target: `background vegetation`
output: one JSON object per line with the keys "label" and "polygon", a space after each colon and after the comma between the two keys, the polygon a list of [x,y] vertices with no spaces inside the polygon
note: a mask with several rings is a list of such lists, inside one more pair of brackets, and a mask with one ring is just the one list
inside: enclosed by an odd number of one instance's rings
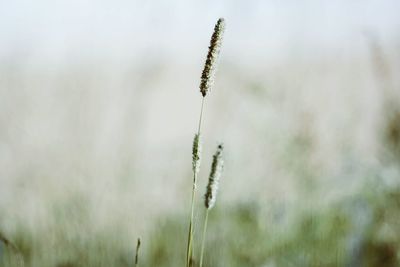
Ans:
{"label": "background vegetation", "polygon": [[[196,129],[201,97],[198,88],[210,34],[216,19],[221,16],[226,17],[227,27],[215,86],[207,100],[203,126],[204,152],[198,187],[202,196],[217,139],[225,142],[225,167],[216,206],[210,213],[204,265],[241,267],[306,266],[398,266],[400,262],[399,220],[400,216],[400,80],[396,74],[400,69],[397,1],[337,1],[329,4],[316,1],[274,3],[270,1],[230,2],[176,5],[118,1],[112,4],[61,2],[59,7],[47,1],[40,1],[34,6],[17,1],[0,4],[1,25],[0,64],[0,218],[0,266],[18,266],[21,254],[27,267],[134,266],[136,239],[142,237],[140,266],[184,266],[191,187],[191,143]],[[200,238],[203,213],[202,202],[198,201],[195,230]],[[197,252],[201,244],[197,239],[195,246]]]}

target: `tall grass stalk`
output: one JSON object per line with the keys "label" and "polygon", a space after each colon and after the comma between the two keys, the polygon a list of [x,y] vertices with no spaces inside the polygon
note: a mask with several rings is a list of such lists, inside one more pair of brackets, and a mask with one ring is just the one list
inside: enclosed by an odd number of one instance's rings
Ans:
{"label": "tall grass stalk", "polygon": [[192,186],[191,209],[190,213],[188,237],[186,260],[186,267],[192,266],[193,257],[194,223],[194,216],[196,193],[197,176],[199,171],[201,152],[201,127],[202,125],[205,97],[210,90],[213,84],[222,40],[225,24],[224,19],[220,18],[215,25],[213,34],[212,35],[205,65],[201,76],[200,91],[202,98],[200,114],[198,125],[198,129],[193,142],[193,182]]}
{"label": "tall grass stalk", "polygon": [[191,210],[189,222],[189,229],[188,238],[187,253],[186,266],[191,266],[192,259],[193,255],[193,234],[194,226],[193,228],[194,220],[194,213],[196,193],[197,177],[199,170],[200,161],[201,153],[201,127],[204,107],[205,97],[202,97],[202,100],[199,121],[198,126],[198,130],[193,142],[193,180],[192,189],[191,206]]}
{"label": "tall grass stalk", "polygon": [[206,235],[209,211],[214,207],[216,200],[218,190],[219,182],[222,172],[224,163],[222,158],[223,146],[222,144],[218,145],[218,146],[213,158],[208,184],[206,190],[205,197],[204,195],[205,200],[204,205],[205,203],[206,213],[204,223],[202,241],[201,247],[200,262],[200,267],[202,267],[203,263],[204,250]]}

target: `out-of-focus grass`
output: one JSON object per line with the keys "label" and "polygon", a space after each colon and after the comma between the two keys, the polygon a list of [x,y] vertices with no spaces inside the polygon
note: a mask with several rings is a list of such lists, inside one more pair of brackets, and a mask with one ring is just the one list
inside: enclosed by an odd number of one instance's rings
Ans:
{"label": "out-of-focus grass", "polygon": [[[206,248],[205,266],[249,266],[369,266],[373,267],[384,266],[398,266],[400,262],[398,256],[400,249],[400,242],[397,236],[400,230],[398,222],[400,218],[400,188],[387,188],[381,182],[378,176],[366,180],[370,181],[357,193],[316,209],[311,206],[298,205],[272,204],[266,208],[253,202],[217,207],[210,217],[208,238]],[[96,231],[87,223],[86,212],[75,207],[65,208],[63,213],[58,215],[59,220],[50,227],[39,232],[34,232],[21,225],[11,237],[21,250],[27,266],[59,267],[108,266],[124,267],[133,266],[135,240],[128,240],[118,227]],[[182,266],[185,261],[186,230],[185,214],[175,214],[159,220],[146,241],[140,257],[141,266]],[[12,259],[13,255],[6,251],[4,261]],[[2,266],[17,266],[9,262]],[[195,249],[200,247],[196,242]]]}
{"label": "out-of-focus grass", "polygon": [[[400,245],[400,193],[399,118],[396,99],[385,81],[382,88],[368,90],[370,95],[382,97],[383,101],[367,98],[363,85],[370,84],[362,70],[345,76],[335,64],[326,63],[307,73],[304,67],[287,65],[256,82],[254,77],[242,70],[224,77],[226,85],[213,113],[220,115],[207,117],[213,131],[222,131],[228,140],[226,177],[222,177],[223,197],[230,196],[230,202],[223,198],[210,215],[204,266],[273,267],[345,266],[390,267],[399,265]],[[142,90],[142,96],[133,94],[130,89],[97,91],[102,82],[87,85],[84,76],[75,89],[78,93],[70,94],[68,82],[60,97],[46,87],[33,103],[29,93],[2,91],[3,95],[22,101],[5,106],[1,123],[4,129],[12,129],[1,138],[4,150],[5,188],[11,190],[2,199],[1,228],[5,227],[4,234],[18,246],[28,267],[92,267],[107,266],[122,267],[133,266],[136,238],[131,232],[148,208],[161,213],[151,221],[146,221],[150,228],[142,237],[143,244],[140,257],[140,266],[184,266],[188,214],[182,210],[183,194],[190,182],[189,166],[159,148],[159,143],[171,148],[183,140],[179,137],[170,142],[166,137],[149,150],[144,139],[136,138],[132,144],[128,142],[141,128],[142,124],[135,122],[130,127],[131,117],[147,119],[168,111],[154,108],[166,100],[158,101],[149,90]],[[2,244],[0,248],[1,266],[16,266],[15,253]],[[160,76],[152,76],[137,84],[138,89],[149,80],[168,85],[168,79],[160,81]],[[26,91],[44,86],[41,82],[26,82]],[[43,205],[44,212],[36,217],[23,212],[41,213],[39,205],[25,203],[36,200]],[[2,88],[20,88],[17,80],[3,83]],[[202,212],[196,219],[196,234],[200,237]],[[151,127],[142,136],[150,133],[158,138],[163,132]],[[90,92],[83,100],[81,88],[91,87]],[[166,88],[178,87],[174,77]],[[152,171],[135,171],[144,164]],[[131,107],[141,103],[144,107],[130,112]],[[280,185],[278,193],[267,186]],[[370,111],[373,105],[381,106],[381,110]],[[347,87],[354,87],[354,95],[348,93]],[[169,90],[153,93],[171,95]],[[43,99],[50,99],[42,111]],[[257,191],[253,199],[247,198],[253,191]],[[109,102],[108,93],[117,98]],[[190,158],[189,152],[178,157]],[[138,214],[123,216],[133,210]],[[316,72],[324,66],[328,70]],[[280,199],[279,192],[287,194]],[[15,218],[6,218],[14,212]],[[135,98],[127,97],[129,91]],[[100,120],[108,117],[108,123]],[[195,243],[197,253],[200,244]],[[66,80],[73,81],[67,74]],[[100,134],[99,140],[93,139]]]}
{"label": "out-of-focus grass", "polygon": [[[400,217],[400,189],[385,189],[363,190],[357,194],[350,196],[322,209],[314,210],[302,207],[294,207],[284,210],[279,205],[270,209],[266,212],[255,203],[250,203],[219,208],[210,221],[210,233],[207,248],[206,266],[337,266],[396,266],[400,263],[397,255],[400,248],[400,244],[396,234],[400,230],[396,222]],[[147,259],[147,266],[178,266],[181,262],[183,245],[179,240],[182,224],[175,218],[163,224],[150,241],[154,245]]]}

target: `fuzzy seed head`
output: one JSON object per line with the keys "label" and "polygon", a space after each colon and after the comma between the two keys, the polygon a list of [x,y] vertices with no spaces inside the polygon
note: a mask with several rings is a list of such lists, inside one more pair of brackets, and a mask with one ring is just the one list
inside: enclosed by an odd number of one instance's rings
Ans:
{"label": "fuzzy seed head", "polygon": [[194,174],[198,174],[200,167],[201,159],[201,155],[202,147],[201,138],[200,134],[196,134],[193,141],[192,154],[192,167]]}
{"label": "fuzzy seed head", "polygon": [[211,168],[211,170],[208,183],[206,190],[205,197],[205,206],[208,210],[214,207],[216,200],[220,176],[221,176],[223,168],[223,164],[224,164],[222,156],[223,149],[223,145],[221,144],[219,145],[218,145],[216,153],[213,156],[213,160]]}
{"label": "fuzzy seed head", "polygon": [[214,31],[212,35],[209,48],[205,65],[201,76],[200,91],[203,97],[205,97],[207,93],[211,88],[213,84],[216,71],[217,63],[219,58],[220,50],[223,38],[223,35],[225,27],[225,22],[223,18],[220,18],[217,22],[215,26]]}

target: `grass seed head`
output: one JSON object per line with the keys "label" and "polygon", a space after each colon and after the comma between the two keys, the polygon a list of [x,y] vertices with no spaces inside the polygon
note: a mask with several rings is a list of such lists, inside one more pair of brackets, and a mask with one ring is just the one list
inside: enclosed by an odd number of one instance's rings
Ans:
{"label": "grass seed head", "polygon": [[216,152],[213,156],[213,161],[212,163],[211,170],[208,183],[206,190],[205,197],[205,205],[207,209],[210,209],[214,207],[216,200],[217,193],[218,189],[219,181],[223,168],[223,164],[224,164],[222,156],[223,149],[223,145],[219,144]]}
{"label": "grass seed head", "polygon": [[193,141],[192,154],[192,162],[193,172],[196,174],[198,174],[200,167],[201,159],[201,155],[202,147],[201,138],[200,134],[196,134]]}
{"label": "grass seed head", "polygon": [[209,48],[205,65],[202,73],[200,87],[200,91],[204,98],[207,93],[211,88],[214,82],[214,78],[215,74],[221,46],[225,27],[225,22],[223,18],[220,18],[217,22],[215,26],[214,31],[212,35]]}

